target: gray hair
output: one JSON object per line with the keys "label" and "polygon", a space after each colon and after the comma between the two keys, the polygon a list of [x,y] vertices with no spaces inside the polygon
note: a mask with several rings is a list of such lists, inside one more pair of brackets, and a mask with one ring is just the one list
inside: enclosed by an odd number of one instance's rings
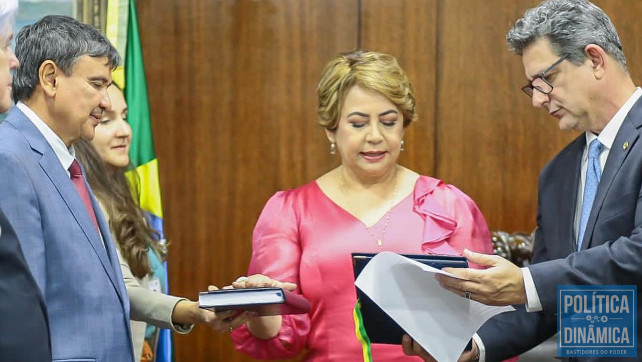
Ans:
{"label": "gray hair", "polygon": [[586,0],[546,0],[536,7],[526,11],[523,17],[517,20],[506,36],[510,51],[521,56],[525,48],[538,39],[543,37],[548,39],[557,55],[568,55],[568,60],[577,65],[581,64],[587,59],[583,49],[590,44],[594,44],[603,48],[605,52],[614,58],[626,70],[626,59],[622,50],[621,42],[615,27],[606,13],[600,8]]}
{"label": "gray hair", "polygon": [[18,0],[4,0],[0,2],[0,32],[5,31],[5,28],[13,23],[14,16],[18,8]]}
{"label": "gray hair", "polygon": [[27,99],[32,95],[35,88],[39,83],[39,69],[44,61],[51,60],[60,68],[65,75],[70,75],[72,68],[81,56],[87,55],[93,57],[107,57],[109,66],[113,69],[120,63],[120,57],[117,51],[102,33],[92,26],[80,22],[70,17],[57,15],[50,15],[44,17],[34,24],[23,27],[18,34],[16,41],[16,55],[21,65],[17,70],[13,80],[13,96],[16,101]]}

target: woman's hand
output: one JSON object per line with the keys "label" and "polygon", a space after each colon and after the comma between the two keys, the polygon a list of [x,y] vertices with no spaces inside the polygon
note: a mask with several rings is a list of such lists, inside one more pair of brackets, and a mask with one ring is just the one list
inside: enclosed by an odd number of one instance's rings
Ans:
{"label": "woman's hand", "polygon": [[[281,328],[282,318],[280,315],[272,316],[262,316],[258,317],[251,312],[245,312],[240,315],[233,317],[229,324],[231,331],[246,322],[248,330],[255,336],[260,339],[270,339],[276,336]],[[224,289],[231,288],[241,289],[245,288],[274,287],[282,288],[289,291],[293,291],[297,288],[296,284],[289,282],[283,282],[273,279],[261,274],[255,274],[247,277],[244,276],[240,277],[229,286],[224,287]],[[210,291],[218,289],[214,286],[211,286],[207,289]]]}
{"label": "woman's hand", "polygon": [[281,288],[285,289],[289,291],[293,291],[297,288],[296,284],[289,282],[281,282],[277,280],[268,277],[262,274],[255,274],[247,277],[243,276],[234,281],[231,286],[234,288],[245,288],[268,287],[274,287]]}

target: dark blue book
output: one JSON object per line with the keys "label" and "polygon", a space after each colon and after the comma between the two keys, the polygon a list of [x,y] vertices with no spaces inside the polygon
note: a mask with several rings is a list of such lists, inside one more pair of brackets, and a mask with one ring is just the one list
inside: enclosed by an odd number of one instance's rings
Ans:
{"label": "dark blue book", "polygon": [[219,311],[234,310],[238,312],[247,311],[253,311],[260,315],[306,314],[310,309],[310,303],[306,298],[299,294],[294,293],[281,288],[269,287],[261,287],[259,288],[229,289],[222,289],[199,293],[199,304],[200,308],[212,309]]}

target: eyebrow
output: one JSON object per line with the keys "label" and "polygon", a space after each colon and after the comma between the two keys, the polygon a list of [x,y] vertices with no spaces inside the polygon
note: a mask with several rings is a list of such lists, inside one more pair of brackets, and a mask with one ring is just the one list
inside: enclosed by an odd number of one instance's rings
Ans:
{"label": "eyebrow", "polygon": [[348,118],[352,116],[355,115],[363,117],[368,117],[369,115],[365,113],[357,111],[355,111],[350,113],[345,117]]}
{"label": "eyebrow", "polygon": [[99,81],[108,86],[110,86],[112,82],[107,78],[100,76],[97,76],[93,77],[89,77],[88,80],[91,81]]}
{"label": "eyebrow", "polygon": [[[365,113],[357,111],[355,111],[350,113],[345,117],[348,118],[352,116],[355,115],[363,117],[368,117],[369,115]],[[392,109],[385,111],[378,114],[378,116],[384,116],[390,114],[398,114],[398,112],[396,110]]]}
{"label": "eyebrow", "polygon": [[396,110],[392,109],[391,110],[385,111],[379,114],[379,116],[384,116],[390,114],[398,114],[398,112]]}
{"label": "eyebrow", "polygon": [[528,82],[529,81],[533,81],[536,78],[542,78],[543,75],[546,76],[553,74],[558,70],[554,68],[555,69],[549,70],[546,74],[542,74],[550,67],[547,67],[537,73],[531,77],[527,77]]}
{"label": "eyebrow", "polygon": [[533,75],[532,76],[528,75],[527,76],[527,80],[530,81],[534,80],[536,78],[541,76],[543,72],[547,70],[550,66],[551,65],[546,65],[548,66],[544,66],[543,69],[542,69],[538,71]]}
{"label": "eyebrow", "polygon": [[565,54],[552,64],[550,65],[546,68],[537,73],[533,76],[529,78],[527,75],[527,79],[531,81],[537,77],[540,78],[551,74],[555,74],[555,71],[559,71],[556,68],[560,63],[569,57],[569,54]]}

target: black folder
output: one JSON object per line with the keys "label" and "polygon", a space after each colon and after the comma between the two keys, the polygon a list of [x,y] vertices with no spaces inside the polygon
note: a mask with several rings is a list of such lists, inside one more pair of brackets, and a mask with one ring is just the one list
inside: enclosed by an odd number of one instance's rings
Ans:
{"label": "black folder", "polygon": [[[394,344],[401,344],[402,338],[405,333],[403,329],[390,317],[382,310],[364,293],[359,288],[355,287],[360,304],[359,306],[365,331],[371,343]],[[446,255],[430,255],[408,254],[400,254],[403,256],[438,269],[449,267],[467,268],[468,264],[465,257]],[[355,280],[365,266],[376,254],[372,253],[352,253],[353,269]]]}

